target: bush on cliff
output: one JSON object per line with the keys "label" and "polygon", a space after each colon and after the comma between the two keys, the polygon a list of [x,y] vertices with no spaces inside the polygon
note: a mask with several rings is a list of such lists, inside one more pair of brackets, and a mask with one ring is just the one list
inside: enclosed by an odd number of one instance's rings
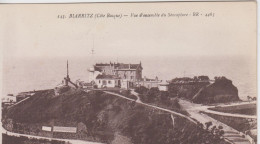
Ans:
{"label": "bush on cliff", "polygon": [[175,97],[184,98],[190,100],[192,100],[193,96],[197,93],[203,88],[210,84],[208,76],[196,76],[193,78],[185,77],[179,78],[175,78],[170,81],[169,88],[169,92],[171,95],[171,97]]}
{"label": "bush on cliff", "polygon": [[156,105],[161,107],[170,109],[175,111],[180,112],[184,114],[186,114],[188,113],[184,110],[182,110],[179,104],[179,102],[177,98],[172,98],[172,96],[170,92],[166,91],[161,91],[156,87],[151,88],[149,89],[145,87],[142,86],[135,89],[136,92],[139,93],[140,100],[145,103],[150,103],[148,104]]}

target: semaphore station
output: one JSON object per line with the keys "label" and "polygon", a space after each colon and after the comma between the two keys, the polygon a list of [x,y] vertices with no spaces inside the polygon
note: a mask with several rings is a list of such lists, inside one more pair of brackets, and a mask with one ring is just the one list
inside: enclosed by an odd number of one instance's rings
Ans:
{"label": "semaphore station", "polygon": [[137,64],[113,63],[112,62],[108,63],[98,63],[94,64],[91,68],[88,69],[89,75],[89,82],[94,86],[98,88],[102,88],[115,87],[128,89],[141,86],[144,86],[148,88],[154,87],[158,87],[161,80],[158,80],[158,76],[154,79],[150,79],[146,78],[147,77],[142,78],[142,72],[143,68],[141,62]]}

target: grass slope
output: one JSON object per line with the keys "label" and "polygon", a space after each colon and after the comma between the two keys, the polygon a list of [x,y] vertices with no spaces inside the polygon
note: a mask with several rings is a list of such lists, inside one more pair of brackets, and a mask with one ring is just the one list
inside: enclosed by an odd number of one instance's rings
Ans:
{"label": "grass slope", "polygon": [[[4,127],[8,127],[11,131],[36,135],[43,135],[45,134],[51,137],[66,138],[71,138],[109,143],[113,143],[156,144],[161,143],[165,144],[180,143],[186,144],[191,143],[197,144],[206,143],[226,143],[223,141],[194,124],[183,118],[175,116],[174,125],[172,124],[172,120],[169,114],[130,101],[98,91],[86,92],[79,90],[69,90],[71,91],[55,97],[53,91],[48,91],[40,92],[23,103],[4,111],[3,120]],[[59,133],[47,134],[40,130],[42,125],[53,126],[71,126],[78,127],[78,132],[75,134]],[[124,141],[116,142],[120,138]]]}

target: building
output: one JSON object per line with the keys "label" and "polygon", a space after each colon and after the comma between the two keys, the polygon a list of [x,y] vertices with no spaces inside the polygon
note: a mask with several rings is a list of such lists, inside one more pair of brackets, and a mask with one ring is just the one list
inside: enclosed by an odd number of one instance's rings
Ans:
{"label": "building", "polygon": [[169,85],[170,84],[166,82],[162,82],[158,85],[160,86],[158,87],[160,91],[168,91]]}
{"label": "building", "polygon": [[95,84],[96,84],[98,88],[117,87],[121,87],[121,79],[118,77],[114,75],[101,74],[97,76],[95,80]]}
{"label": "building", "polygon": [[2,103],[13,103],[17,102],[17,100],[16,96],[15,96],[12,94],[8,94],[8,95],[2,98]]}
{"label": "building", "polygon": [[152,79],[144,77],[142,80],[143,81],[138,82],[138,86],[143,86],[149,89],[155,87],[159,87],[159,83],[163,82],[157,78],[159,77],[156,76],[155,79]]}
{"label": "building", "polygon": [[[126,89],[135,87],[138,82],[142,81],[142,72],[143,68],[142,67],[141,62],[138,64],[131,64],[117,63],[113,63],[109,62],[111,63],[97,63],[92,67],[88,69],[89,73],[89,82],[93,82],[93,80],[98,87],[100,87],[102,85],[108,87],[119,87],[126,88]],[[110,81],[111,83],[107,83]],[[113,82],[115,83],[112,84],[112,81]]]}
{"label": "building", "polygon": [[102,74],[102,70],[97,67],[94,65],[94,66],[88,69],[89,75],[89,83],[95,82],[96,77],[100,74]]}

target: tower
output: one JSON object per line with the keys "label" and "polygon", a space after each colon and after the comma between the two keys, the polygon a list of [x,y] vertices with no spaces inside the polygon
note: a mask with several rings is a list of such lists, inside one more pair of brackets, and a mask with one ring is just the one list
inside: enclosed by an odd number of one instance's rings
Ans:
{"label": "tower", "polygon": [[67,61],[67,78],[69,78],[69,71],[68,66],[69,68],[68,63],[68,59]]}

